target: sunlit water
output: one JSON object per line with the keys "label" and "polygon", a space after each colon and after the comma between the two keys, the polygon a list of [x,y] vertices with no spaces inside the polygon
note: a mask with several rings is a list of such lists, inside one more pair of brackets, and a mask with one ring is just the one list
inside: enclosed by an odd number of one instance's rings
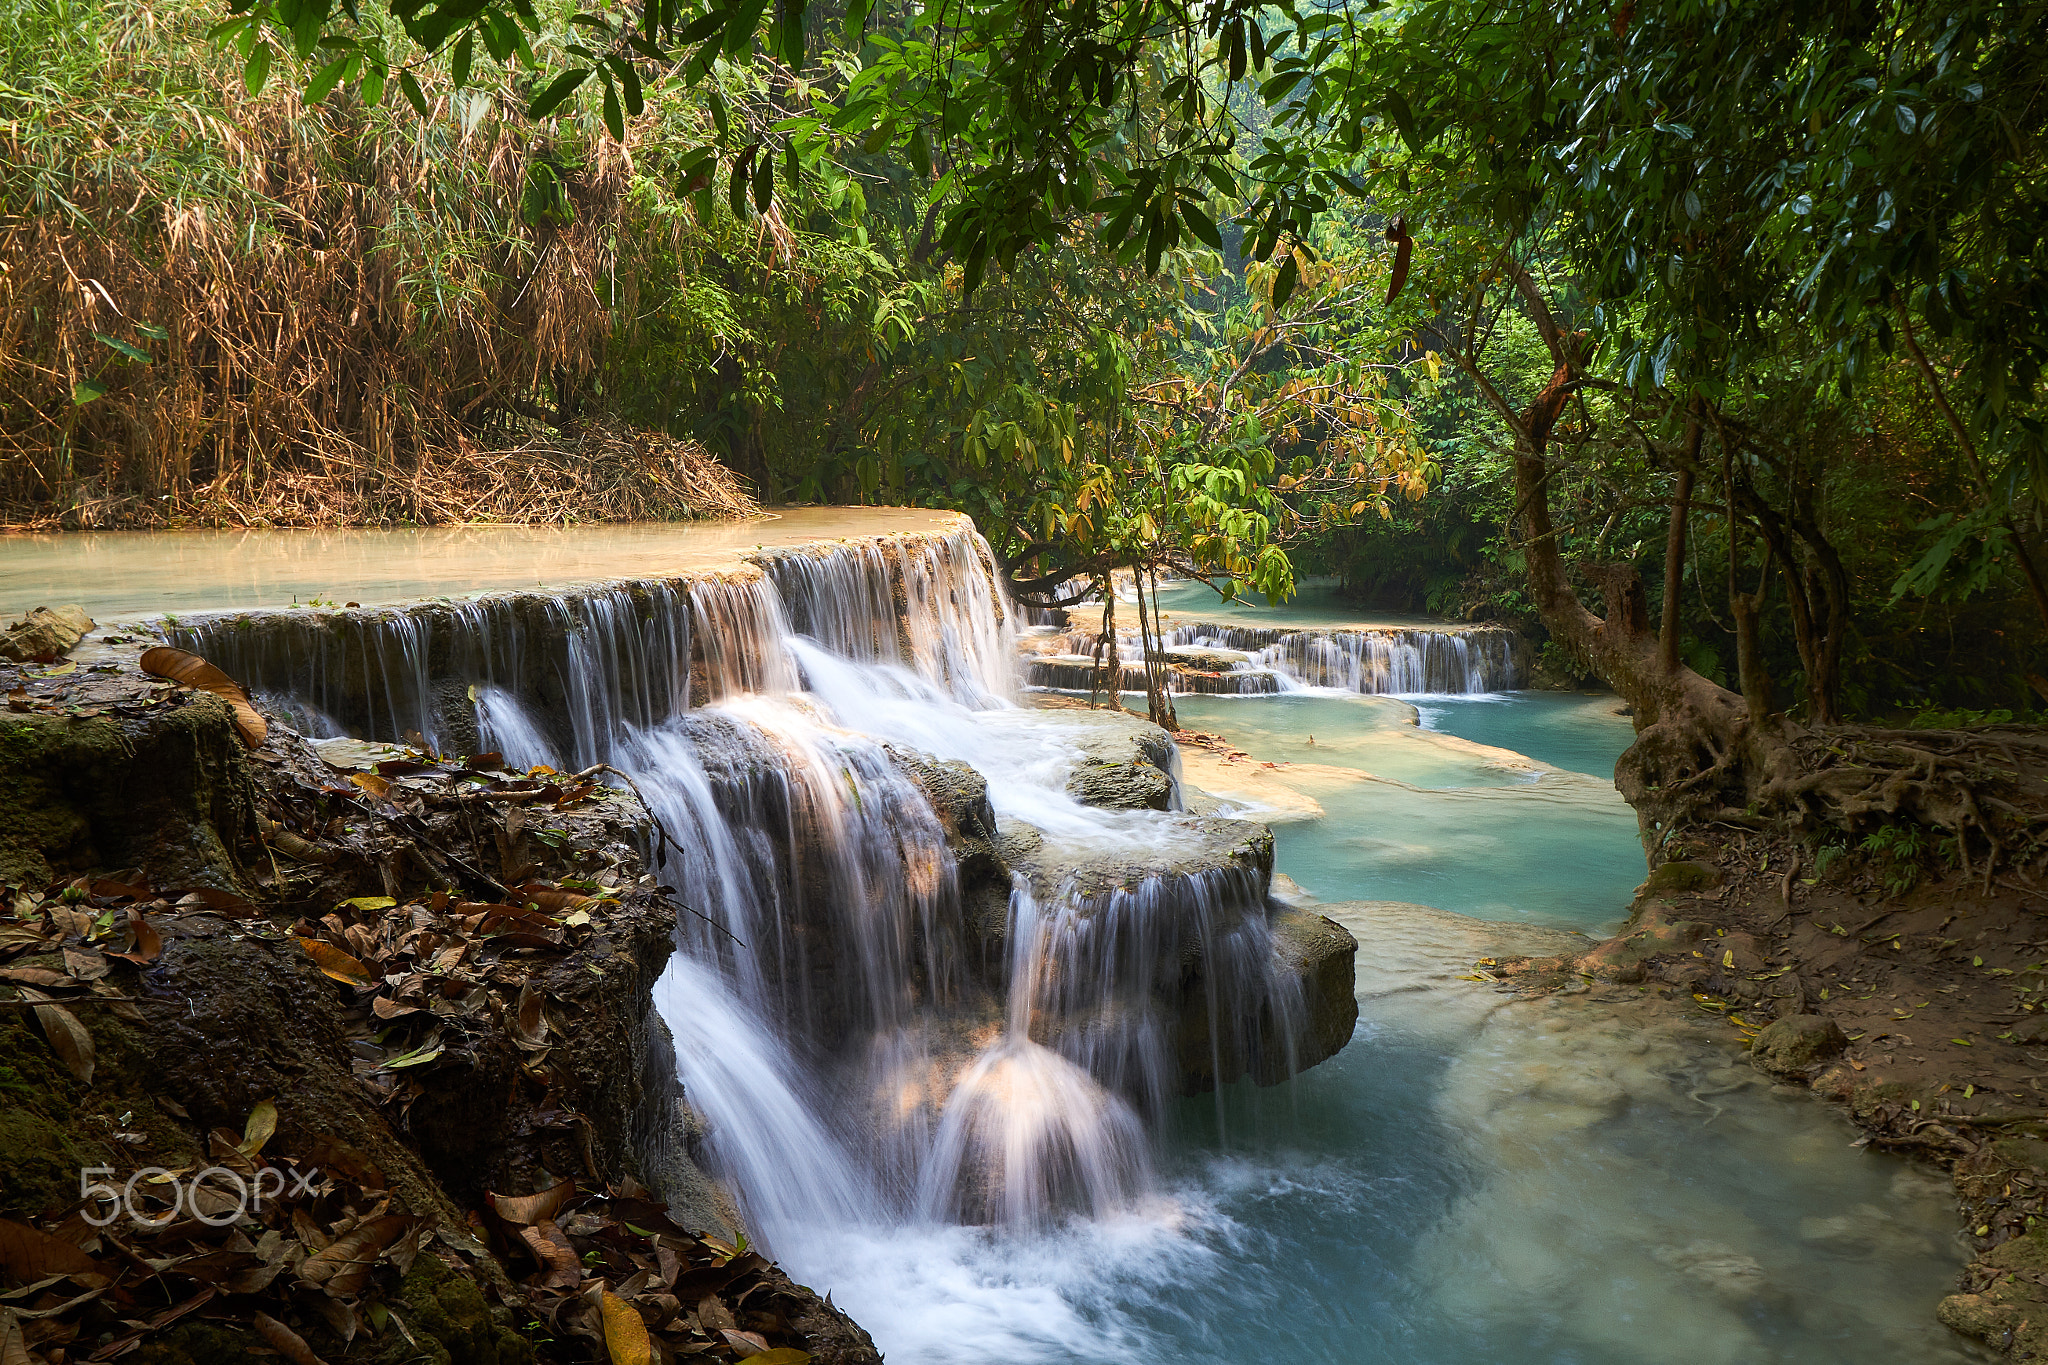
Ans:
{"label": "sunlit water", "polygon": [[[1323,820],[1277,824],[1280,869],[1325,900],[1364,898],[1411,901],[1494,920],[1527,920],[1595,931],[1616,923],[1644,869],[1633,814],[1611,784],[1614,760],[1629,741],[1628,723],[1582,697],[1511,693],[1512,699],[1444,697],[1421,702],[1431,729],[1414,724],[1418,706],[1396,698],[1305,692],[1261,698],[1179,697],[1175,702],[1183,725],[1221,733],[1258,760],[1277,764],[1271,778],[1314,799],[1326,812]],[[1517,719],[1530,731],[1544,757],[1503,746],[1516,738]]]}

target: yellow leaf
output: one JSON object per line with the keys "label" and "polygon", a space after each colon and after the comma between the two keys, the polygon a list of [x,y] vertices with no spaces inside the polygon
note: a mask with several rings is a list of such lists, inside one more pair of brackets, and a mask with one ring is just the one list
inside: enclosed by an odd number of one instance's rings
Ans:
{"label": "yellow leaf", "polygon": [[278,1111],[273,1101],[266,1099],[258,1102],[249,1115],[240,1149],[245,1155],[253,1157],[258,1154],[276,1129],[278,1121]]}
{"label": "yellow leaf", "polygon": [[1724,967],[1732,968],[1735,966],[1732,949],[1724,952],[1722,963]]}
{"label": "yellow leaf", "polygon": [[325,975],[343,984],[354,986],[365,986],[372,983],[373,978],[369,968],[355,957],[320,940],[300,937],[295,940]]}
{"label": "yellow leaf", "polygon": [[605,1292],[602,1296],[602,1316],[606,1349],[612,1365],[650,1365],[652,1358],[652,1344],[644,1321],[637,1310],[616,1294]]}
{"label": "yellow leaf", "polygon": [[393,908],[397,905],[397,901],[390,897],[356,897],[342,903],[365,912],[373,912]]}
{"label": "yellow leaf", "polygon": [[373,797],[381,800],[388,799],[391,784],[384,778],[375,774],[350,774],[348,781]]}

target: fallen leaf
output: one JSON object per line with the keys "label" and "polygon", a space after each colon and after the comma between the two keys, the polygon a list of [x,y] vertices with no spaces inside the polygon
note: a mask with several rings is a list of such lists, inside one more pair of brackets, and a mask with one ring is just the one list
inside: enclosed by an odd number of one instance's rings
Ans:
{"label": "fallen leaf", "polygon": [[10,690],[7,694],[9,709],[15,712],[26,712],[30,710],[29,694],[25,688],[18,687]]}
{"label": "fallen leaf", "polygon": [[768,1351],[767,1341],[758,1334],[734,1329],[721,1329],[719,1335],[743,1358],[757,1358]]}
{"label": "fallen leaf", "polygon": [[372,774],[358,773],[349,775],[348,781],[366,793],[379,800],[388,800],[390,793],[390,782],[383,778]]}
{"label": "fallen leaf", "polygon": [[145,673],[169,679],[180,686],[206,692],[218,697],[232,708],[238,733],[250,749],[260,747],[267,737],[268,723],[254,707],[244,690],[220,669],[198,656],[172,647],[160,646],[144,652],[138,663]]}
{"label": "fallen leaf", "polygon": [[20,1321],[11,1309],[0,1305],[0,1365],[33,1365],[33,1358],[28,1354]]}
{"label": "fallen leaf", "polygon": [[48,969],[29,967],[0,967],[0,982],[49,988],[76,989],[80,983],[68,974]]}
{"label": "fallen leaf", "polygon": [[97,981],[108,975],[112,969],[105,956],[99,949],[87,944],[65,944],[62,949],[62,956],[69,974],[81,981]]}
{"label": "fallen leaf", "polygon": [[515,1039],[523,1048],[543,1047],[548,1031],[548,1025],[543,1009],[543,997],[530,976],[522,982],[517,1005],[514,1029]]}
{"label": "fallen leaf", "polygon": [[396,907],[398,902],[393,898],[384,895],[383,897],[362,897],[352,898],[342,903],[353,907],[360,911],[367,913],[379,912]]}
{"label": "fallen leaf", "polygon": [[386,996],[380,995],[371,1000],[371,1009],[374,1016],[381,1020],[389,1020],[427,1012],[420,1007],[402,1004]]}
{"label": "fallen leaf", "polygon": [[246,1122],[243,1138],[239,1146],[244,1155],[252,1159],[261,1152],[264,1146],[277,1129],[279,1115],[275,1103],[269,1099],[263,1099],[255,1104]]}
{"label": "fallen leaf", "polygon": [[778,1347],[747,1357],[755,1365],[808,1365],[812,1358],[810,1353],[793,1347]]}
{"label": "fallen leaf", "polygon": [[199,887],[184,892],[175,904],[181,909],[201,906],[229,915],[245,917],[256,917],[263,913],[249,902],[231,894],[207,887]]}
{"label": "fallen leaf", "polygon": [[281,1322],[259,1311],[251,1319],[253,1327],[268,1344],[294,1365],[325,1365],[321,1358],[314,1353],[304,1339]]}
{"label": "fallen leaf", "polygon": [[82,1084],[91,1085],[97,1054],[91,1034],[70,1012],[52,1001],[50,997],[26,987],[20,987],[19,992],[23,999],[33,1002],[33,1011],[46,1037],[67,1067]]}
{"label": "fallen leaf", "polygon": [[0,1219],[0,1273],[4,1273],[10,1285],[27,1284],[57,1276],[97,1273],[98,1263],[81,1249],[50,1234],[17,1222]]}
{"label": "fallen leaf", "polygon": [[573,1287],[581,1282],[583,1275],[581,1263],[566,1236],[553,1221],[543,1220],[536,1225],[519,1228],[519,1235],[546,1273],[542,1283],[543,1288],[562,1288]]}
{"label": "fallen leaf", "polygon": [[161,954],[163,945],[160,933],[139,908],[131,906],[127,909],[128,922],[133,938],[131,951],[107,954],[107,956],[124,960],[139,966],[152,962]]}
{"label": "fallen leaf", "polygon": [[326,976],[343,984],[360,987],[373,984],[374,978],[369,968],[353,956],[321,940],[298,936],[295,940]]}
{"label": "fallen leaf", "polygon": [[553,1219],[576,1192],[575,1181],[566,1178],[547,1190],[525,1196],[509,1196],[486,1192],[487,1204],[498,1217],[509,1224],[530,1225]]}
{"label": "fallen leaf", "polygon": [[650,1365],[652,1357],[652,1344],[645,1322],[636,1309],[617,1294],[606,1292],[602,1295],[601,1310],[606,1349],[612,1365]]}
{"label": "fallen leaf", "polygon": [[737,1324],[731,1313],[716,1296],[705,1296],[698,1304],[696,1312],[699,1322],[706,1333],[735,1328]]}
{"label": "fallen leaf", "polygon": [[340,1237],[300,1265],[298,1274],[305,1281],[325,1285],[330,1293],[345,1297],[358,1293],[367,1283],[370,1272],[381,1253],[415,1224],[416,1220],[406,1215],[388,1215],[368,1221]]}

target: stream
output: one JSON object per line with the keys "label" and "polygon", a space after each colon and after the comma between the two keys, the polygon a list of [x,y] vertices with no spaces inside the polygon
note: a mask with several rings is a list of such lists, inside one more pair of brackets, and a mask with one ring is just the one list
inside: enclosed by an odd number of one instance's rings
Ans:
{"label": "stream", "polygon": [[[1179,697],[1183,724],[1219,733],[1257,760],[1209,784],[1218,814],[1274,823],[1277,898],[1314,906],[1356,935],[1359,1021],[1349,1047],[1288,1083],[1179,1099],[1168,1022],[1148,1012],[1132,949],[1167,960],[1198,937],[1224,1058],[1257,1054],[1301,1010],[1299,987],[1276,973],[1263,878],[1173,870],[1212,837],[1192,815],[1078,805],[1065,783],[1100,734],[1087,713],[1020,706],[1015,635],[978,537],[933,513],[806,512],[771,527],[57,537],[11,551],[0,604],[16,610],[71,573],[102,620],[172,613],[171,639],[216,661],[307,734],[458,743],[460,725],[521,763],[611,763],[635,776],[678,841],[662,872],[694,908],[657,998],[710,1159],[758,1237],[796,1278],[832,1295],[897,1363],[1295,1360],[1330,1365],[1612,1365],[1977,1360],[1932,1315],[1965,1259],[1945,1177],[1856,1147],[1847,1121],[1747,1066],[1725,1021],[1660,1001],[1519,1000],[1469,976],[1485,954],[1556,952],[1615,927],[1643,870],[1632,816],[1610,781],[1631,729],[1609,697],[1503,691],[1398,696],[1359,690],[1388,657],[1398,678],[1452,676],[1437,659],[1468,651],[1430,621],[1391,622],[1411,636],[1302,655],[1343,689],[1286,677],[1272,694]],[[890,747],[972,764],[1003,833],[1059,858],[1156,867],[1129,891],[1106,895],[1018,874],[1000,918],[1008,963],[977,967],[951,935],[965,884],[931,805]],[[1204,621],[1328,632],[1362,624],[1318,592],[1293,612],[1207,611]],[[699,568],[708,575],[628,588],[605,580]],[[1164,604],[1189,618],[1206,608],[1184,584]],[[440,599],[395,613],[333,608]],[[266,618],[205,613],[279,607]]]}

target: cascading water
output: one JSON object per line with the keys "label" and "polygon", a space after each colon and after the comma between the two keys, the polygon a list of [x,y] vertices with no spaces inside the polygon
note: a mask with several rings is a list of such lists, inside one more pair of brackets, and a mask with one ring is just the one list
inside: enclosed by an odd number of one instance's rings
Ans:
{"label": "cascading water", "polygon": [[[322,730],[502,754],[513,764],[610,765],[629,774],[675,842],[658,871],[688,907],[656,1003],[674,1038],[683,1098],[701,1121],[705,1154],[731,1187],[755,1238],[800,1265],[822,1235],[977,1224],[1043,1231],[1074,1215],[1107,1219],[1152,1189],[1150,1127],[1173,1096],[1248,1072],[1272,1081],[1289,1068],[1302,998],[1269,933],[1263,868],[1175,869],[1160,853],[1208,837],[1182,815],[1083,808],[1063,787],[1078,758],[1051,715],[1014,709],[1014,630],[985,544],[971,530],[950,536],[871,539],[750,555],[753,571],[382,610],[187,619],[174,635]],[[917,773],[947,761],[971,763],[987,782],[988,836],[1142,854],[1154,862],[1111,885],[1025,872],[1010,873],[1006,913],[968,912],[947,826]]]}
{"label": "cascading water", "polygon": [[[1520,641],[1512,631],[1494,626],[1451,630],[1404,627],[1300,630],[1206,622],[1173,625],[1164,638],[1168,690],[1177,695],[1266,695],[1309,688],[1394,695],[1491,693],[1521,685]],[[1096,633],[1071,629],[1040,634],[1046,651],[1026,660],[1026,681],[1031,686],[1064,691],[1089,691],[1094,684]],[[1144,690],[1143,645],[1135,629],[1117,635],[1124,691]]]}
{"label": "cascading water", "polygon": [[[1955,1365],[1931,1309],[1956,1268],[1947,1185],[1870,1154],[1803,1100],[1766,1091],[1709,1020],[1690,1022],[1653,1003],[1507,1002],[1470,974],[1480,954],[1561,952],[1577,942],[1380,902],[1320,907],[1373,946],[1357,963],[1361,1040],[1274,1102],[1226,1081],[1288,1074],[1308,974],[1274,970],[1275,955],[1299,962],[1298,922],[1269,902],[1265,864],[1175,854],[1203,825],[1195,816],[1078,807],[1065,791],[1090,712],[1009,709],[1009,619],[975,537],[881,541],[865,538],[676,579],[349,612],[317,610],[184,620],[173,634],[243,677],[313,733],[399,738],[412,729],[443,747],[559,766],[603,759],[628,772],[680,846],[662,875],[694,909],[655,993],[689,1103],[651,1143],[691,1134],[759,1240],[855,1316],[899,1362],[1233,1362],[1257,1355],[1352,1365],[1723,1365],[1847,1358]],[[1605,698],[1469,696],[1396,703],[1360,689],[1502,687],[1486,661],[1375,661],[1340,604],[1256,636],[1207,632],[1173,644],[1222,691],[1290,690],[1267,703],[1190,699],[1183,714],[1267,760],[1237,773],[1293,782],[1324,817],[1282,827],[1282,867],[1326,896],[1398,895],[1473,912],[1601,928],[1640,874],[1633,820],[1605,780],[1535,767],[1605,773],[1628,732]],[[1313,636],[1341,657],[1290,664],[1286,637]],[[1226,792],[1214,765],[1192,759],[1195,786]],[[413,593],[467,576],[409,576]],[[1171,1099],[1216,1084],[1214,1103]]]}

